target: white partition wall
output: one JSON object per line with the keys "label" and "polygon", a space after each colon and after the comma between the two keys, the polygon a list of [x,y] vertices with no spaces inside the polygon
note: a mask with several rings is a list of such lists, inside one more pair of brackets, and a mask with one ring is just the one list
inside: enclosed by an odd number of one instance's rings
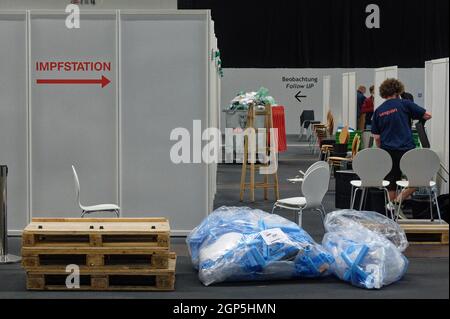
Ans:
{"label": "white partition wall", "polygon": [[[77,169],[81,184],[81,198],[84,203],[92,204],[99,203],[118,203],[117,156],[117,123],[115,62],[116,58],[116,14],[84,14],[81,29],[68,29],[64,27],[65,14],[30,13],[30,54],[31,94],[30,98],[31,122],[31,211],[33,217],[48,216],[72,217],[78,215],[80,210],[76,203],[74,184],[71,167],[72,163]],[[111,72],[75,72],[37,71],[36,63],[49,61],[99,61],[111,63]],[[62,85],[38,84],[37,79],[80,78],[101,78],[102,74],[111,80],[111,84],[103,88],[99,85]]]}
{"label": "white partition wall", "polygon": [[349,98],[348,93],[349,89],[348,88],[348,73],[344,73],[342,76],[342,123],[339,123],[343,125],[343,126],[348,125],[348,116],[349,112],[348,105]]}
{"label": "white partition wall", "polygon": [[331,80],[329,75],[323,77],[323,98],[322,117],[322,123],[327,123],[327,114],[330,109],[331,111],[330,102],[330,90]]}
{"label": "white partition wall", "polygon": [[357,91],[356,74],[355,72],[351,72],[350,74],[349,72],[348,85],[349,90],[348,93],[348,98],[349,96],[348,105],[348,123],[350,127],[357,128]]}
{"label": "white partition wall", "polygon": [[[0,13],[0,42],[9,44],[0,47],[0,105],[2,113],[0,117],[0,163],[9,165],[9,233],[19,233],[32,217],[78,217],[81,212],[76,202],[71,165],[76,165],[81,183],[81,201],[87,205],[106,203],[120,204],[122,217],[143,217],[160,216],[169,217],[174,235],[184,235],[197,226],[212,208],[215,191],[217,165],[204,162],[200,154],[194,154],[192,149],[195,144],[203,146],[210,142],[202,139],[202,131],[209,127],[219,127],[220,76],[211,55],[217,48],[217,40],[212,32],[210,13],[206,10],[124,11],[99,11],[84,11],[80,29],[66,29],[65,24],[66,14],[60,11],[31,11]],[[183,151],[190,152],[189,163],[174,164],[171,160],[170,151],[177,141],[170,141],[171,131],[181,127],[189,133],[188,148]],[[66,64],[76,62],[103,62],[110,67],[97,70],[77,71],[66,69]],[[99,82],[103,75],[110,83]]]}
{"label": "white partition wall", "polygon": [[122,215],[127,217],[136,216],[164,216],[169,218],[172,227],[177,234],[184,233],[192,229],[205,217],[209,210],[208,185],[208,166],[202,163],[192,164],[175,164],[171,162],[170,150],[174,143],[169,140],[171,132],[174,128],[185,128],[190,131],[192,140],[202,137],[192,134],[193,120],[200,120],[203,130],[209,126],[208,111],[208,68],[209,64],[208,41],[209,16],[205,14],[128,14],[122,12],[120,21],[121,53],[121,173]]}
{"label": "white partition wall", "polygon": [[26,224],[28,209],[27,205],[28,181],[27,145],[28,141],[27,126],[27,67],[26,48],[27,44],[26,25],[26,12],[19,13],[0,14],[0,132],[0,164],[7,165],[9,170],[8,183],[8,229],[19,230]]}
{"label": "white partition wall", "polygon": [[[432,113],[432,78],[433,64],[430,60],[425,62],[424,84],[425,89],[424,90],[424,103],[423,107],[427,109],[427,111]],[[428,121],[425,128],[428,135],[429,139],[431,139],[433,121]]]}
{"label": "white partition wall", "polygon": [[392,66],[388,67],[384,67],[375,69],[375,75],[374,82],[375,90],[374,107],[375,109],[384,102],[384,99],[380,96],[379,92],[379,88],[383,81],[389,78],[398,78],[398,67],[396,66]]}
{"label": "white partition wall", "polygon": [[[220,56],[215,55],[219,52],[217,39],[214,30],[214,21],[210,20],[210,27],[209,50],[209,58],[210,62],[209,71],[210,90],[209,91],[209,110],[210,112],[209,117],[210,127],[216,127],[220,130],[220,76],[219,69],[221,66]],[[209,163],[209,176],[210,180],[209,197],[209,210],[213,210],[213,200],[217,190],[217,162]],[[221,138],[217,140],[216,145],[218,150],[221,150]],[[221,154],[218,154],[218,158],[221,158]]]}
{"label": "white partition wall", "polygon": [[[425,124],[428,128],[430,139],[431,148],[439,155],[441,162],[447,171],[449,170],[449,123],[449,64],[449,59],[447,58],[435,60],[426,63],[426,83],[425,100],[431,105],[432,119]],[[441,193],[448,193],[448,185],[439,180]],[[442,175],[447,176],[443,172]]]}
{"label": "white partition wall", "polygon": [[351,127],[356,129],[357,125],[357,112],[356,108],[357,102],[356,72],[343,73],[343,82],[342,90],[343,88],[342,96],[343,100],[342,101],[342,117],[343,125],[348,125]]}

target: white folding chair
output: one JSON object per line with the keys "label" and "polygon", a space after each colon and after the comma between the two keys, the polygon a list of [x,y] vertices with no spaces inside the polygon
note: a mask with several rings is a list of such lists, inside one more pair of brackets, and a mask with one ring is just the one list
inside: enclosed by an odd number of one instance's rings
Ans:
{"label": "white folding chair", "polygon": [[305,173],[301,170],[299,170],[299,174],[300,172],[301,176],[298,175],[294,178],[287,179],[289,182],[294,183],[299,183],[303,182],[304,178],[304,176],[308,174],[309,172],[318,167],[324,166],[329,167],[329,165],[327,162],[323,161],[317,161],[308,167],[308,168]]}
{"label": "white folding chair", "polygon": [[283,208],[289,210],[293,210],[298,212],[298,223],[300,227],[302,224],[302,215],[304,210],[314,210],[319,211],[323,222],[326,213],[322,201],[329,187],[330,171],[328,165],[317,167],[309,172],[305,176],[301,188],[303,196],[301,197],[296,197],[281,199],[275,202],[272,211],[273,214],[276,208]]}
{"label": "white folding chair", "polygon": [[[437,194],[435,190],[436,182],[433,181],[440,167],[440,160],[438,155],[432,150],[422,148],[424,149],[414,149],[409,151],[404,154],[400,161],[400,168],[402,173],[406,175],[407,180],[396,181],[396,184],[401,191],[407,188],[426,188],[429,192],[431,221],[434,221],[433,212],[433,196],[435,201],[439,220],[439,222],[442,222],[440,211],[437,199]],[[400,200],[397,212],[396,213],[396,220],[398,220],[402,200],[402,196],[400,196]]]}
{"label": "white folding chair", "polygon": [[85,206],[81,204],[80,195],[80,185],[78,176],[75,168],[72,164],[72,169],[75,183],[76,191],[77,202],[81,210],[82,210],[81,217],[83,217],[87,214],[93,213],[96,212],[114,212],[118,218],[119,216],[120,207],[114,204],[104,204],[88,206]]}
{"label": "white folding chair", "polygon": [[[360,201],[359,210],[362,210],[367,194],[367,188],[377,188],[383,190],[384,194],[386,215],[387,216],[388,205],[389,201],[389,193],[386,187],[389,187],[390,181],[383,180],[392,168],[392,159],[388,152],[379,148],[371,148],[369,149],[365,149],[357,153],[352,162],[353,170],[361,180],[353,180],[350,182],[352,187],[350,208],[353,209],[354,207],[356,195],[358,190],[362,190]],[[390,210],[391,219],[394,217],[394,213]]]}

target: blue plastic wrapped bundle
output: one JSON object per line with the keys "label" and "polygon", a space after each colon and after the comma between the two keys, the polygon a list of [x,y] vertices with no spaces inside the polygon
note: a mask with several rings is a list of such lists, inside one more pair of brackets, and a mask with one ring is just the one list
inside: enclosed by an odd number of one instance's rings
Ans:
{"label": "blue plastic wrapped bundle", "polygon": [[328,214],[325,223],[326,232],[333,232],[345,230],[350,228],[355,230],[361,227],[366,228],[383,236],[389,240],[402,252],[408,247],[408,241],[404,231],[397,222],[385,216],[373,211],[360,211],[347,209],[345,210],[339,210]]}
{"label": "blue plastic wrapped bundle", "polygon": [[335,262],[332,266],[332,271],[341,279],[359,287],[370,289],[378,289],[401,279],[406,272],[408,265],[408,261],[401,251],[408,245],[403,232],[398,225],[394,225],[391,220],[375,212],[362,212],[351,210],[343,210],[334,212],[328,214],[325,220],[325,227],[327,231],[323,239],[323,247],[334,256]]}
{"label": "blue plastic wrapped bundle", "polygon": [[319,245],[302,229],[297,225],[277,215],[272,215],[262,211],[245,207],[221,207],[208,216],[187,238],[188,245],[194,267],[199,270],[199,278],[206,285],[226,281],[237,281],[283,279],[306,277],[317,277],[329,274],[330,265],[335,261],[331,255]]}

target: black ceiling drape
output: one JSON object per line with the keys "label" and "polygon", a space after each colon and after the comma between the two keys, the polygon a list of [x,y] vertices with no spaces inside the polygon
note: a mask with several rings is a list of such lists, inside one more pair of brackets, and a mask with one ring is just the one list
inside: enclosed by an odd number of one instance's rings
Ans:
{"label": "black ceiling drape", "polygon": [[[449,56],[449,0],[282,0],[269,2],[253,0],[178,0],[179,9],[211,9],[224,67],[249,68],[330,68],[375,67],[391,65],[398,65],[402,67],[423,67],[426,60]],[[381,29],[368,29],[365,25],[366,16],[365,7],[372,2],[380,7]]]}

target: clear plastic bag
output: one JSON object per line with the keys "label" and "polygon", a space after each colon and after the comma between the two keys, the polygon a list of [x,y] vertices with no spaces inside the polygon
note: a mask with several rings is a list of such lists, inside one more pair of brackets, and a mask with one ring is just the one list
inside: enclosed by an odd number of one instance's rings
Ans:
{"label": "clear plastic bag", "polygon": [[402,252],[408,247],[408,241],[404,230],[393,220],[376,212],[370,211],[359,211],[346,209],[348,210],[339,210],[327,214],[325,221],[325,228],[327,232],[334,232],[344,230],[349,228],[354,229],[361,227],[363,227],[373,231],[383,236],[388,239]]}
{"label": "clear plastic bag", "polygon": [[401,247],[407,246],[406,238],[402,238],[402,231],[393,231],[396,227],[386,220],[387,218],[377,213],[371,212],[361,212],[350,210],[344,210],[329,213],[325,220],[325,227],[327,231],[322,242],[324,248],[333,255],[335,262],[332,266],[332,270],[339,278],[356,286],[371,289],[378,289],[401,279],[406,272],[408,265],[408,261],[401,251]]}
{"label": "clear plastic bag", "polygon": [[266,104],[275,105],[276,103],[273,97],[268,95],[269,91],[267,88],[261,87],[257,92],[251,91],[253,92],[242,92],[244,91],[239,92],[237,96],[233,99],[228,107],[228,111],[243,110],[248,110],[250,104],[254,104],[257,109],[264,109]]}
{"label": "clear plastic bag", "polygon": [[297,225],[277,215],[272,215],[262,211],[245,207],[224,207],[216,210],[203,221],[187,238],[187,242],[194,267],[199,270],[199,277],[203,284],[208,285],[225,281],[241,281],[285,279],[303,277],[317,277],[329,274],[330,266],[334,261],[330,254],[318,244],[303,230]]}

